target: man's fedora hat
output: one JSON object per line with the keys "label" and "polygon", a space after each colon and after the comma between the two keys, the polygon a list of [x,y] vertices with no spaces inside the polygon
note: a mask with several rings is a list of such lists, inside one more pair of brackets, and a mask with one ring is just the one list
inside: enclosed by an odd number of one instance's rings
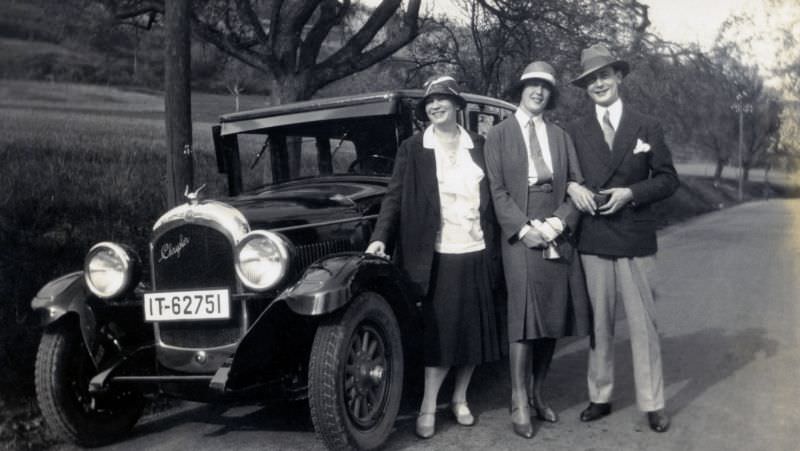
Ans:
{"label": "man's fedora hat", "polygon": [[608,66],[621,72],[623,77],[629,73],[630,67],[626,61],[617,58],[611,54],[607,47],[601,44],[595,44],[588,48],[583,50],[581,54],[581,58],[582,74],[571,81],[571,84],[583,88],[587,86],[587,77],[597,71]]}
{"label": "man's fedora hat", "polygon": [[556,80],[557,78],[555,69],[549,63],[542,61],[536,61],[527,65],[519,79],[511,90],[515,97],[519,97],[526,84],[534,80],[539,80],[543,81],[549,86],[550,92],[550,97],[545,108],[549,110],[555,108],[556,102],[559,95]]}
{"label": "man's fedora hat", "polygon": [[466,101],[461,95],[456,81],[453,77],[446,75],[437,75],[428,79],[423,86],[425,90],[424,95],[416,105],[416,114],[418,119],[423,120],[427,120],[427,114],[425,110],[425,106],[428,102],[431,96],[436,95],[444,95],[450,97],[454,102],[457,108],[462,109],[466,107]]}

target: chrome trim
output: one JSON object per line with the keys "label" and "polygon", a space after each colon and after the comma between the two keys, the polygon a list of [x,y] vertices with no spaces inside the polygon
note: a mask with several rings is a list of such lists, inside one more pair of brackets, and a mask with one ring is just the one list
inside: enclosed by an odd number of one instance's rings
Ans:
{"label": "chrome trim", "polygon": [[[247,288],[261,292],[266,291],[274,287],[285,278],[292,263],[291,258],[293,254],[291,250],[291,243],[280,235],[272,231],[256,230],[249,233],[239,241],[234,250],[235,268],[238,278]],[[257,237],[262,237],[272,242],[278,249],[282,263],[281,270],[279,275],[272,284],[264,286],[259,286],[251,283],[243,274],[240,263],[240,255],[243,247],[250,241]]]}
{"label": "chrome trim", "polygon": [[[217,371],[219,367],[223,366],[225,361],[234,354],[242,338],[241,334],[236,342],[227,345],[210,348],[183,348],[157,343],[155,350],[157,361],[162,365],[173,370],[192,374],[205,373],[209,373]],[[200,350],[204,351],[207,356],[207,361],[201,364],[194,359],[194,355]]]}
{"label": "chrome trim", "polygon": [[[104,241],[96,244],[91,247],[84,262],[84,279],[89,290],[99,298],[104,299],[109,299],[114,297],[127,290],[131,286],[135,261],[128,251],[121,246],[112,242]],[[121,258],[123,265],[123,282],[119,289],[110,294],[101,293],[93,283],[91,279],[91,273],[89,270],[89,265],[100,248],[108,248]]]}
{"label": "chrome trim", "polygon": [[[189,224],[203,225],[218,231],[227,237],[233,251],[238,242],[250,231],[249,224],[243,214],[235,208],[225,203],[212,200],[204,200],[195,203],[193,202],[180,205],[168,211],[157,220],[153,227],[153,236],[149,244],[149,260],[150,268],[155,268],[155,254],[153,246],[157,238],[173,228]],[[246,308],[243,303],[241,317],[234,317],[230,319],[239,318],[238,331],[238,337],[235,342],[212,347],[190,348],[168,344],[163,341],[160,328],[161,323],[157,322],[153,323],[155,339],[157,349],[188,352],[200,349],[216,354],[220,352],[226,352],[234,349],[248,327]],[[243,289],[241,281],[235,276],[235,284],[231,289],[231,302],[236,301],[236,295],[242,293]],[[155,269],[151,273],[151,286],[153,290],[157,290]],[[196,362],[181,369],[189,371],[198,371]],[[163,358],[170,359],[168,354]],[[156,351],[161,359],[160,351]],[[233,266],[236,261],[230,261]]]}
{"label": "chrome trim", "polygon": [[188,223],[201,224],[224,230],[234,244],[238,243],[250,230],[249,224],[244,216],[240,211],[229,205],[218,201],[205,200],[197,203],[188,203],[180,205],[168,211],[157,220],[153,227],[153,234],[161,234],[176,223],[182,225]]}
{"label": "chrome trim", "polygon": [[318,222],[306,224],[291,226],[269,229],[269,231],[274,232],[282,232],[314,227],[322,226],[333,225],[351,222],[357,222],[365,220],[377,219],[379,216],[377,213],[372,215],[368,215],[351,218]]}

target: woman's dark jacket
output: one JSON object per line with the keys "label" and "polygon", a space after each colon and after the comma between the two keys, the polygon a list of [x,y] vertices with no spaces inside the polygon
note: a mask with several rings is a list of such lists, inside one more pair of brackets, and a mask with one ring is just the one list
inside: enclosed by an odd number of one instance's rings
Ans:
{"label": "woman's dark jacket", "polygon": [[[423,132],[418,132],[400,144],[388,190],[382,202],[380,214],[370,241],[386,242],[388,252],[392,237],[394,241],[393,260],[405,271],[419,291],[418,295],[423,296],[428,292],[437,233],[441,223],[441,212],[434,149],[423,147]],[[484,139],[480,135],[469,133],[474,145],[470,151],[472,159],[485,172],[480,184],[480,223],[483,231],[493,288],[497,285],[501,269],[501,263],[497,244],[498,234],[490,193],[483,152]]]}

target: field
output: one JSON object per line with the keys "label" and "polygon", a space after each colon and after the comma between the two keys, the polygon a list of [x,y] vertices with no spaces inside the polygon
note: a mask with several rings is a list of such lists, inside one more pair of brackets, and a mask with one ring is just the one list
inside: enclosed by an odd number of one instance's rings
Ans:
{"label": "field", "polygon": [[[36,348],[41,331],[29,308],[30,299],[44,283],[56,276],[79,269],[84,255],[93,243],[103,240],[123,242],[144,250],[151,225],[165,207],[165,134],[163,118],[163,99],[159,93],[126,91],[119,88],[55,83],[0,80],[0,262],[0,449],[42,449],[51,445],[35,404],[33,386],[33,367]],[[216,171],[209,127],[220,113],[230,112],[233,105],[232,97],[197,94],[193,96],[194,133],[193,138],[196,160],[196,181],[210,185],[205,193],[220,193],[224,188]],[[735,203],[736,184],[728,179],[720,188],[712,187],[708,177],[685,177],[680,192],[659,207],[670,223]],[[243,108],[263,107],[263,99],[255,97],[241,98]],[[762,197],[761,184],[750,184],[747,197]]]}
{"label": "field", "polygon": [[[84,254],[93,243],[102,240],[115,240],[143,248],[154,220],[165,209],[165,135],[162,98],[159,94],[125,91],[110,87],[0,80],[0,250],[0,426],[0,448],[41,448],[47,444],[33,398],[33,367],[35,350],[40,332],[28,306],[32,297],[45,282],[58,275],[80,269]],[[208,193],[220,192],[224,188],[216,171],[209,126],[218,115],[232,110],[233,99],[225,96],[195,95],[193,109],[195,119],[193,139],[196,156],[196,181],[209,184]],[[264,105],[262,99],[246,98],[241,101],[248,108]]]}

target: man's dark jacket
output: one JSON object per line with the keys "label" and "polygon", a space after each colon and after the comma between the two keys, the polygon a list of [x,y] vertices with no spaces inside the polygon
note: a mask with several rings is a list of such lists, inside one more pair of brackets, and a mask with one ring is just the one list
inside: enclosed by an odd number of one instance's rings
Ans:
{"label": "man's dark jacket", "polygon": [[680,186],[670,151],[665,143],[662,127],[655,119],[635,111],[629,105],[624,105],[620,122],[613,141],[613,150],[609,149],[593,108],[588,116],[569,124],[567,131],[572,138],[587,188],[595,192],[608,188],[627,187],[633,191],[633,201],[611,216],[584,215],[579,228],[578,249],[581,253],[612,257],[637,257],[655,254],[657,250],[656,232],[657,220],[652,209],[652,203],[670,196]]}

